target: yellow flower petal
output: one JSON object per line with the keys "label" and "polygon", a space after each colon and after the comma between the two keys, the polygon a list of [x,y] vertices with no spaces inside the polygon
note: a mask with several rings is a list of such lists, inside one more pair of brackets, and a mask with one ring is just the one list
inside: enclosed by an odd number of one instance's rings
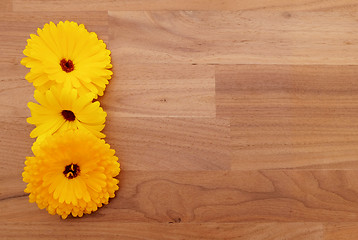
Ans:
{"label": "yellow flower petal", "polygon": [[46,121],[43,123],[39,125],[30,133],[30,137],[33,138],[46,134],[52,134],[56,132],[61,126],[65,121],[65,120],[59,118],[51,121]]}

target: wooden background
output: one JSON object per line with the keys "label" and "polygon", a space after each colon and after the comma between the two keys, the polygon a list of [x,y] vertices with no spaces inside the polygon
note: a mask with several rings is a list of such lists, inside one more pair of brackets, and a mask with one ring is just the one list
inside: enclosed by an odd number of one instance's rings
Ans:
{"label": "wooden background", "polygon": [[[162,239],[323,240],[358,239],[358,1],[354,0],[236,0],[102,0],[33,0],[0,0],[0,239]],[[70,218],[64,221],[29,203],[21,176],[26,156],[30,156],[33,139],[28,138],[32,127],[25,120],[31,115],[25,104],[33,99],[33,86],[24,79],[27,69],[20,64],[27,37],[48,22],[68,19],[85,24],[88,30],[96,32],[112,52],[114,77],[100,101],[108,115],[105,131],[106,139],[116,150],[121,162],[120,188],[115,199],[95,213],[79,219]]]}

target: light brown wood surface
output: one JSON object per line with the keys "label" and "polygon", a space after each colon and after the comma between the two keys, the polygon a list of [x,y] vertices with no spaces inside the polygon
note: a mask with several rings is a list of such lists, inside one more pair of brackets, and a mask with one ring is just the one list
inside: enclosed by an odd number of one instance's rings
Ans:
{"label": "light brown wood surface", "polygon": [[[321,240],[354,240],[358,237],[358,2],[354,0],[331,1],[327,0],[250,0],[185,0],[181,1],[147,0],[89,0],[0,0],[0,239],[160,239]],[[33,86],[24,79],[27,69],[20,64],[27,37],[48,21],[72,20],[84,24],[106,42],[112,54],[114,76],[100,100],[108,115],[105,130],[106,140],[116,151],[121,163],[120,189],[110,204],[87,216],[62,220],[29,203],[21,175],[26,155],[30,157],[33,140],[29,136],[32,126],[25,122],[30,113],[26,105],[28,101],[33,101]]]}

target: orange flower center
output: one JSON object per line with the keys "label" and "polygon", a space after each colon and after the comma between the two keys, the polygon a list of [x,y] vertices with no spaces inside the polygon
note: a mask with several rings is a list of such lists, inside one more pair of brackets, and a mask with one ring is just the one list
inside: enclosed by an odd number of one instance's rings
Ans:
{"label": "orange flower center", "polygon": [[74,65],[72,61],[70,60],[63,59],[60,61],[60,65],[63,71],[68,72],[70,72],[74,70]]}
{"label": "orange flower center", "polygon": [[63,174],[69,179],[72,179],[76,177],[77,177],[80,172],[80,169],[78,165],[76,164],[71,163],[71,164],[66,166],[64,172],[63,170]]}
{"label": "orange flower center", "polygon": [[69,110],[63,110],[61,113],[64,118],[68,121],[74,121],[76,118],[75,114],[71,111]]}

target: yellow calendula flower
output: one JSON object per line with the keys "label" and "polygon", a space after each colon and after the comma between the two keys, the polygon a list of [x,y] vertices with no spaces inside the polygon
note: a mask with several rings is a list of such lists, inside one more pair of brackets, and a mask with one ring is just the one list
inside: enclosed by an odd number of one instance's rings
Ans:
{"label": "yellow calendula flower", "polygon": [[53,88],[44,92],[41,92],[35,89],[34,97],[39,104],[29,102],[28,105],[31,111],[31,116],[27,120],[28,123],[36,125],[36,127],[30,134],[31,138],[39,137],[38,140],[42,140],[47,136],[57,132],[66,131],[70,129],[78,129],[88,131],[95,135],[97,137],[102,138],[106,136],[100,132],[104,127],[105,120],[107,115],[101,107],[98,101],[92,102],[94,93],[87,93],[79,97],[76,89],[51,87]]}
{"label": "yellow calendula flower", "polygon": [[78,23],[66,21],[60,22],[56,25],[52,22],[45,24],[44,28],[36,30],[38,35],[31,34],[27,42],[27,46],[23,52],[27,57],[22,59],[21,64],[31,69],[25,78],[35,86],[41,92],[48,90],[51,86],[56,85],[67,87],[72,87],[78,90],[79,95],[89,92],[102,96],[106,85],[111,77],[112,73],[109,69],[112,67],[111,62],[110,52],[103,41],[98,39],[97,35],[93,32],[88,32],[85,28],[83,24],[78,25]]}
{"label": "yellow calendula flower", "polygon": [[23,181],[28,183],[25,192],[30,194],[29,201],[37,203],[38,207],[42,209],[46,208],[51,215],[58,214],[64,219],[70,214],[81,217],[84,213],[89,214],[104,204],[108,204],[109,198],[113,198],[118,187],[119,182],[115,177],[120,173],[120,165],[114,151],[105,141],[98,138],[87,132],[78,130],[71,130],[64,132],[55,134],[47,137],[34,151],[34,157],[27,157],[23,174]]}

